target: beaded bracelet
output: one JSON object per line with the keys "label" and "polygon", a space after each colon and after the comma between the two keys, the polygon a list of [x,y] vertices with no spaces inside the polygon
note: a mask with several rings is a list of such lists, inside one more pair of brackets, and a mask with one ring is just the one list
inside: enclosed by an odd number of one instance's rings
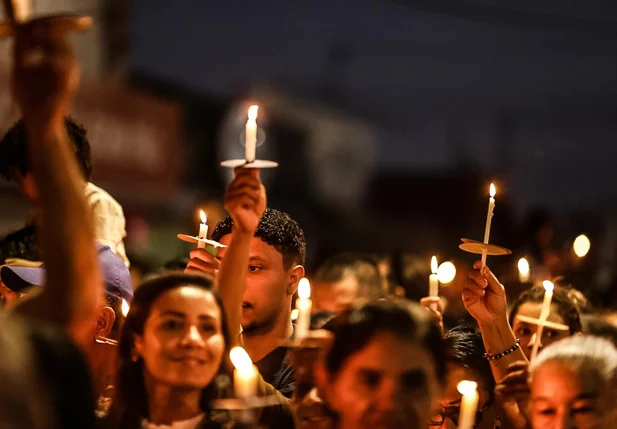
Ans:
{"label": "beaded bracelet", "polygon": [[509,349],[497,354],[493,355],[489,355],[488,353],[484,353],[483,357],[488,360],[491,361],[498,360],[508,355],[517,350],[520,346],[520,340],[517,336],[515,344]]}

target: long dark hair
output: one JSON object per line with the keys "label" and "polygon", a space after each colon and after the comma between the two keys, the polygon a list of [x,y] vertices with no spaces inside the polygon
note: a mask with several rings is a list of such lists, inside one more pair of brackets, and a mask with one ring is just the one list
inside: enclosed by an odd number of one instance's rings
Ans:
{"label": "long dark hair", "polygon": [[364,347],[380,332],[387,332],[423,346],[434,361],[437,378],[442,385],[445,381],[446,371],[446,356],[443,340],[438,326],[429,319],[425,311],[418,305],[410,301],[398,300],[376,300],[355,305],[345,312],[328,322],[323,328],[334,333],[334,341],[325,361],[326,369],[332,374],[337,374],[349,358]]}
{"label": "long dark hair", "polygon": [[[569,326],[570,336],[583,331],[579,310],[569,293],[567,289],[556,285],[554,291],[552,302],[557,308],[557,312],[562,318],[565,324]],[[522,305],[528,302],[542,303],[545,295],[545,290],[543,286],[539,285],[531,288],[521,293],[517,299],[513,303],[510,312],[509,320],[512,327],[514,320]]]}
{"label": "long dark hair", "polygon": [[144,365],[142,359],[133,360],[135,337],[143,335],[145,323],[149,316],[154,303],[163,293],[180,287],[187,286],[197,287],[209,291],[214,297],[220,310],[222,331],[225,343],[225,348],[221,365],[214,379],[203,390],[201,400],[201,410],[208,411],[209,402],[217,396],[218,392],[216,379],[219,375],[230,375],[230,366],[228,360],[230,343],[230,334],[222,301],[214,288],[212,278],[200,275],[190,275],[178,273],[170,273],[149,280],[142,284],[135,292],[130,309],[120,335],[118,350],[118,367],[117,380],[114,399],[109,415],[109,427],[120,429],[136,429],[141,427],[141,419],[148,417],[148,400],[143,377]]}

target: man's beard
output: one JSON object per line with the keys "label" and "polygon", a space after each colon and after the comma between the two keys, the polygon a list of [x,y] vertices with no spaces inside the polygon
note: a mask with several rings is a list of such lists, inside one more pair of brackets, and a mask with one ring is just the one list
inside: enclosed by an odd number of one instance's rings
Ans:
{"label": "man's beard", "polygon": [[242,331],[243,335],[252,336],[260,335],[264,335],[270,332],[275,328],[277,321],[277,314],[278,313],[274,312],[270,314],[265,319],[261,320],[257,320],[257,318],[250,322],[246,326],[242,325]]}

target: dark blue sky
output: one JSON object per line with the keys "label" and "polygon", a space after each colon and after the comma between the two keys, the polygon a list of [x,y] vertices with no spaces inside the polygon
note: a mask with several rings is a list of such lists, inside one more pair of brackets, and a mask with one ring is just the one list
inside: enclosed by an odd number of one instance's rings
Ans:
{"label": "dark blue sky", "polygon": [[[413,168],[444,168],[457,161],[461,153],[485,166],[495,162],[495,153],[506,154],[513,192],[525,204],[545,202],[567,206],[596,202],[596,191],[590,187],[598,182],[604,196],[617,187],[613,172],[617,134],[617,33],[609,29],[617,26],[616,2],[601,0],[564,0],[549,2],[493,0],[461,2],[338,0],[313,1],[295,0],[226,1],[184,0],[178,3],[160,0],[135,0],[134,67],[213,94],[230,95],[253,82],[283,83],[300,88],[318,87],[329,74],[326,57],[333,42],[345,45],[350,54],[340,83],[348,104],[363,112],[373,112],[383,126],[378,162],[383,166]],[[497,114],[505,109],[515,117],[516,132],[510,142],[500,142],[494,131]],[[446,5],[439,11],[425,11],[435,3]],[[503,7],[519,8],[518,14],[503,13]],[[460,135],[452,142],[452,130]],[[474,8],[456,7],[468,3]],[[573,170],[577,176],[567,179]]]}

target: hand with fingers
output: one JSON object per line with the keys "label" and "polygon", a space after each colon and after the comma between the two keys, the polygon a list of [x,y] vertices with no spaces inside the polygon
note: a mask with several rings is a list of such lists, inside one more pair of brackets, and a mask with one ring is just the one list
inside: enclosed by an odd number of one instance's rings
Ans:
{"label": "hand with fingers", "polygon": [[260,180],[259,175],[259,170],[255,169],[237,168],[234,172],[235,176],[228,188],[225,197],[225,207],[232,217],[234,224],[234,232],[253,235],[254,234],[265,211],[267,204],[265,189]]}
{"label": "hand with fingers", "polygon": [[55,17],[38,19],[14,26],[13,30],[16,37],[14,49],[14,66],[12,76],[12,91],[26,124],[38,127],[46,127],[62,121],[65,115],[69,113],[72,100],[77,89],[80,75],[79,67],[67,36],[70,31],[82,29],[81,17]]}
{"label": "hand with fingers", "polygon": [[481,261],[474,263],[474,270],[470,273],[464,289],[462,293],[462,299],[466,309],[476,320],[479,325],[490,324],[496,321],[507,320],[507,303],[505,290],[503,286],[487,266],[482,267]]}
{"label": "hand with fingers", "polygon": [[217,277],[221,262],[204,249],[200,248],[196,248],[192,250],[191,249],[189,262],[185,269],[185,273],[197,273],[208,274],[214,277]]}
{"label": "hand with fingers", "polygon": [[530,394],[528,383],[528,362],[524,361],[518,361],[509,365],[506,376],[496,385],[495,392],[499,402],[511,426],[517,429],[523,429],[528,427],[528,420],[526,416]]}
{"label": "hand with fingers", "polygon": [[432,319],[439,325],[443,337],[444,334],[443,315],[443,310],[441,301],[440,297],[424,297],[420,299],[420,305],[424,307],[429,313]]}

